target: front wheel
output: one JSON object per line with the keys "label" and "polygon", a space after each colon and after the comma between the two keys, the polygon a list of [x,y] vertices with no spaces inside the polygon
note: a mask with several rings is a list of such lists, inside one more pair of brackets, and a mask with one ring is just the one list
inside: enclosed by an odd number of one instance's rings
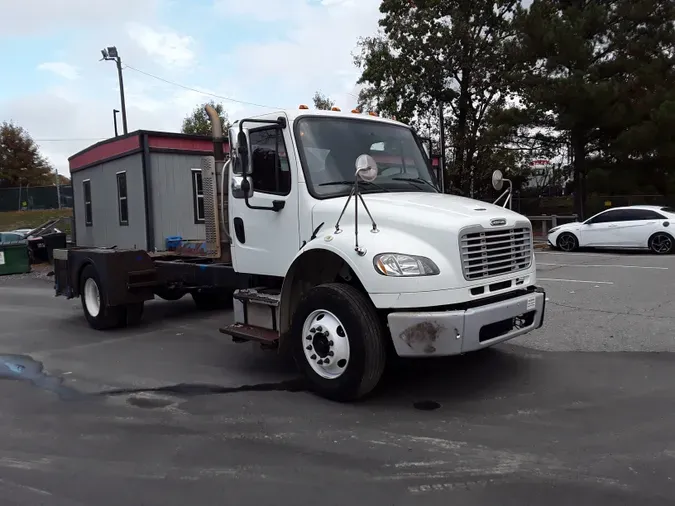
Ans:
{"label": "front wheel", "polygon": [[571,252],[576,250],[579,246],[576,236],[568,232],[564,232],[558,237],[557,242],[557,247],[561,250],[565,252]]}
{"label": "front wheel", "polygon": [[672,237],[668,234],[664,232],[659,232],[650,237],[648,246],[651,252],[655,254],[663,255],[672,253],[674,246],[674,242]]}
{"label": "front wheel", "polygon": [[370,300],[358,290],[350,285],[333,283],[312,287],[301,300],[293,318],[291,336],[293,357],[300,371],[306,378],[312,390],[323,397],[338,401],[356,400],[367,395],[377,386],[384,370],[386,359],[385,335],[377,314]]}

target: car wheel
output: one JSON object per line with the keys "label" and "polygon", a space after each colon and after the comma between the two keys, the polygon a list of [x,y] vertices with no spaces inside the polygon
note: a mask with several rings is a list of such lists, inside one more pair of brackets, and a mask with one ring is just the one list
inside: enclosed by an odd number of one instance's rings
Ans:
{"label": "car wheel", "polygon": [[658,232],[651,236],[648,243],[649,248],[652,253],[660,255],[670,254],[673,251],[674,243],[673,237],[668,234],[664,232]]}
{"label": "car wheel", "polygon": [[558,249],[565,252],[571,252],[576,250],[579,246],[578,240],[574,234],[567,232],[563,232],[558,238],[556,242]]}
{"label": "car wheel", "polygon": [[377,313],[370,300],[356,288],[345,284],[331,283],[314,287],[308,291],[299,304],[293,318],[290,337],[293,341],[291,346],[294,359],[299,369],[307,380],[311,390],[328,399],[345,402],[363,398],[376,387],[383,373],[386,361],[386,342],[383,329]]}

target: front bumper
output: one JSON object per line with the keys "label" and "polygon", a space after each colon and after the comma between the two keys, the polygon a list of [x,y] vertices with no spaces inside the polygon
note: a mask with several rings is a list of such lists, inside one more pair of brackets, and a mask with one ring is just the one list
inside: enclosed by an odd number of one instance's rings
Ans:
{"label": "front bumper", "polygon": [[388,325],[397,354],[402,357],[443,356],[462,354],[491,346],[511,339],[539,328],[543,325],[546,295],[542,288],[536,288],[535,291],[512,298],[464,310],[429,312],[393,312],[388,315]]}

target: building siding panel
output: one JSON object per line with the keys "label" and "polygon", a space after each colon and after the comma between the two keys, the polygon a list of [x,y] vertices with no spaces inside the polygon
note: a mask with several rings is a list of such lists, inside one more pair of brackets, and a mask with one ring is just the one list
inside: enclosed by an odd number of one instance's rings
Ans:
{"label": "building siding panel", "polygon": [[[143,249],[147,247],[146,238],[145,205],[142,166],[142,155],[138,153],[133,155],[100,164],[72,173],[73,195],[75,202],[75,222],[78,246],[103,247],[116,246],[120,248]],[[129,226],[119,225],[119,212],[116,174],[121,171],[126,171]],[[82,182],[87,179],[91,180],[92,226],[85,226],[85,208]]]}
{"label": "building siding panel", "polygon": [[201,161],[201,156],[172,153],[152,153],[150,162],[153,193],[153,212],[155,235],[155,245],[157,250],[164,250],[166,236],[180,236],[186,240],[205,240],[205,224],[195,224],[193,208],[192,168],[200,169]]}

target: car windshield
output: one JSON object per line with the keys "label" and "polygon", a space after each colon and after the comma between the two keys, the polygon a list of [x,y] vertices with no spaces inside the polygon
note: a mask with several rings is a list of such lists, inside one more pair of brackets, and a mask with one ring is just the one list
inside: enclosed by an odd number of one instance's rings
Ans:
{"label": "car windshield", "polygon": [[364,193],[393,191],[398,192],[439,192],[438,188],[430,170],[428,159],[410,128],[377,121],[359,119],[320,117],[306,117],[296,123],[295,132],[305,176],[311,195],[321,198],[348,194],[355,179],[355,162],[360,155],[367,154],[373,157],[378,167],[378,177],[371,183],[363,183],[362,189]]}

